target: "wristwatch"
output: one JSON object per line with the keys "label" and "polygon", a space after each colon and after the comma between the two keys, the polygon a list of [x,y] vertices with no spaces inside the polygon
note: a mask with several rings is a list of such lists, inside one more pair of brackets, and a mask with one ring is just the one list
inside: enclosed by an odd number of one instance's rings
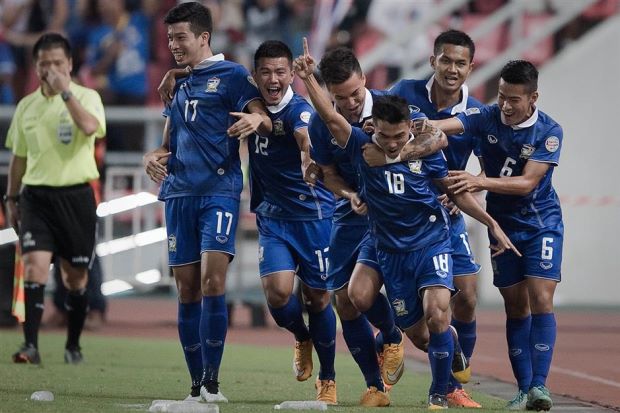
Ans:
{"label": "wristwatch", "polygon": [[3,202],[5,203],[9,201],[17,202],[19,199],[19,194],[16,195],[12,195],[4,194],[2,198]]}
{"label": "wristwatch", "polygon": [[73,93],[71,91],[67,90],[68,91],[63,91],[60,93],[61,99],[65,102],[67,102],[73,95]]}

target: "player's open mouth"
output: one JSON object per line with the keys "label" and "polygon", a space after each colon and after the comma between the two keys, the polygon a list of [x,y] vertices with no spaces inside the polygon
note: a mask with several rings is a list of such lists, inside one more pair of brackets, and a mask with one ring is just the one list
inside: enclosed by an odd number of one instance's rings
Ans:
{"label": "player's open mouth", "polygon": [[454,85],[458,82],[458,78],[456,77],[446,77],[446,82],[450,85]]}
{"label": "player's open mouth", "polygon": [[177,61],[183,60],[183,58],[185,54],[181,52],[173,52],[174,59]]}
{"label": "player's open mouth", "polygon": [[267,90],[268,96],[272,98],[277,98],[279,95],[281,91],[281,88],[277,87],[268,87]]}

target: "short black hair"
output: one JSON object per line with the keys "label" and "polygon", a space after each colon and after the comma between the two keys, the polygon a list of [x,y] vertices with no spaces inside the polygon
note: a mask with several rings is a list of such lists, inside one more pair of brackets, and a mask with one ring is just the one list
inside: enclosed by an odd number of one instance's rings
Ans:
{"label": "short black hair", "polygon": [[164,23],[168,25],[183,22],[188,22],[190,29],[194,34],[197,37],[204,32],[209,32],[209,45],[212,36],[213,26],[212,16],[210,10],[203,5],[197,2],[186,2],[180,4],[169,10],[164,19]]}
{"label": "short black hair", "polygon": [[506,83],[513,84],[520,84],[525,86],[528,93],[532,93],[538,89],[538,71],[534,65],[530,62],[525,60],[511,60],[501,70],[500,76]]}
{"label": "short black hair", "polygon": [[473,61],[474,56],[475,52],[475,46],[473,40],[464,32],[457,30],[449,30],[443,32],[437,36],[434,42],[434,48],[433,46],[434,55],[437,56],[441,53],[442,46],[446,44],[465,47],[469,49],[470,53],[470,62]]}
{"label": "short black hair", "polygon": [[362,70],[358,60],[351,49],[344,47],[338,47],[325,53],[318,66],[321,76],[326,85],[336,84],[340,84],[346,81],[355,73],[361,76],[362,74]]}
{"label": "short black hair", "polygon": [[32,54],[34,61],[38,60],[38,55],[40,50],[48,50],[56,48],[62,48],[67,58],[71,59],[71,47],[69,41],[65,37],[60,34],[56,33],[46,33],[39,37],[33,47]]}
{"label": "short black hair", "polygon": [[386,121],[391,124],[396,124],[410,119],[410,114],[408,105],[405,99],[399,96],[393,95],[385,95],[377,97],[373,100],[372,115],[373,119]]}
{"label": "short black hair", "polygon": [[284,43],[278,40],[267,40],[260,45],[256,51],[254,55],[254,67],[257,68],[258,67],[258,63],[261,58],[279,58],[283,57],[289,60],[289,65],[292,65],[293,57],[291,49]]}

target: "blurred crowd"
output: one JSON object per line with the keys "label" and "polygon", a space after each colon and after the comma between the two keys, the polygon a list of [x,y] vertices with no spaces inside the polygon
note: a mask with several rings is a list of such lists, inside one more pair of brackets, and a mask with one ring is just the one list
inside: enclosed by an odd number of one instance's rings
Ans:
{"label": "blurred crowd", "polygon": [[[73,46],[74,74],[78,82],[98,90],[107,105],[160,105],[155,89],[164,72],[174,64],[167,48],[166,28],[162,21],[166,11],[176,4],[178,0],[0,0],[0,104],[13,104],[36,87],[31,61],[30,50],[38,36],[45,31],[65,32]],[[401,39],[425,14],[431,13],[442,0],[202,0],[212,11],[214,19],[213,50],[224,53],[227,58],[251,67],[253,53],[261,42],[268,39],[282,40],[290,46],[295,54],[300,53],[302,36],[309,36],[314,56],[322,56],[322,51],[337,45],[348,45],[361,57],[384,38]],[[486,16],[505,4],[508,0],[472,0],[445,21],[424,33],[396,42],[381,66],[367,74],[369,87],[384,88],[401,76],[402,61],[420,62],[431,53],[431,39],[448,25],[466,31]],[[595,11],[582,16],[553,39],[551,49],[556,50],[599,18]],[[528,3],[533,15],[546,17],[562,7],[563,0],[542,0]],[[507,43],[501,39],[510,30],[506,28],[484,37],[492,39],[487,46],[501,48]],[[618,0],[598,0],[598,14],[617,11]],[[477,46],[479,60],[484,59],[486,44],[483,38]]]}

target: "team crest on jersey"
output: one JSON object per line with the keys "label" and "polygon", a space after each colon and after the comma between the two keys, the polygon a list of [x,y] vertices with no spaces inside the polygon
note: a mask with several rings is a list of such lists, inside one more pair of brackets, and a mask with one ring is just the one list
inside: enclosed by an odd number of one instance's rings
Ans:
{"label": "team crest on jersey", "polygon": [[273,122],[273,131],[274,135],[284,135],[285,133],[283,121],[280,119],[279,119]]}
{"label": "team crest on jersey", "polygon": [[498,141],[497,137],[496,137],[493,135],[489,134],[487,137],[488,142],[491,144],[496,144]]}
{"label": "team crest on jersey", "polygon": [[413,114],[418,113],[422,110],[420,108],[414,105],[410,105],[408,106],[410,114]]}
{"label": "team crest on jersey", "polygon": [[169,252],[176,252],[177,250],[177,242],[176,237],[174,234],[170,234],[168,238],[168,248]]}
{"label": "team crest on jersey", "polygon": [[545,144],[546,149],[550,152],[555,152],[559,149],[560,143],[559,138],[555,136],[551,136],[546,139]]}
{"label": "team crest on jersey", "polygon": [[408,166],[411,172],[418,174],[422,173],[421,172],[422,165],[422,161],[420,160],[413,160],[408,162]]}
{"label": "team crest on jersey", "polygon": [[532,145],[528,144],[525,144],[521,149],[520,158],[525,159],[529,159],[529,158],[533,153],[535,150],[535,149]]}
{"label": "team crest on jersey", "polygon": [[311,115],[311,113],[307,111],[303,111],[300,115],[300,120],[307,124],[309,122]]}
{"label": "team crest on jersey", "polygon": [[401,299],[395,299],[392,303],[393,308],[395,312],[396,316],[403,316],[408,314],[408,310],[407,310],[405,305],[405,301]]}
{"label": "team crest on jersey", "polygon": [[480,114],[480,109],[476,107],[472,107],[465,110],[465,115],[468,116],[475,114]]}
{"label": "team crest on jersey", "polygon": [[247,78],[248,82],[253,85],[253,86],[257,88],[258,87],[254,79],[251,75],[248,75]]}
{"label": "team crest on jersey", "polygon": [[207,80],[207,87],[204,92],[212,93],[217,92],[220,82],[220,78],[216,77],[213,77]]}

